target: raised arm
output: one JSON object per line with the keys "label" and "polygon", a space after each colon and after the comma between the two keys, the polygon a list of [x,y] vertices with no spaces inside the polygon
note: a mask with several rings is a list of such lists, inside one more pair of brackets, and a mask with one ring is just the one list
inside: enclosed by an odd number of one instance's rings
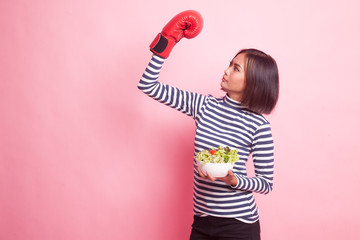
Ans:
{"label": "raised arm", "polygon": [[150,49],[154,54],[145,71],[138,85],[138,88],[151,97],[184,113],[195,118],[198,111],[204,100],[204,96],[192,92],[184,91],[174,87],[158,82],[159,75],[164,61],[169,55],[175,44],[180,41],[183,37],[188,38],[192,38],[198,35],[202,29],[203,23],[201,15],[195,11],[189,10],[178,14],[172,19],[167,24],[150,45]]}
{"label": "raised arm", "polygon": [[138,88],[146,94],[156,100],[178,110],[183,113],[194,118],[195,119],[205,99],[205,96],[192,92],[182,90],[157,81],[158,79],[164,59],[155,55],[154,54],[146,69],[139,83],[138,84]]}

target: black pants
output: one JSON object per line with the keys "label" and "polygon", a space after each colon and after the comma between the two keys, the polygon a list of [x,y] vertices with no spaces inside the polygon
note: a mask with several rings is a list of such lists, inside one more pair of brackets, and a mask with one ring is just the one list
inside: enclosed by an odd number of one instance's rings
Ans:
{"label": "black pants", "polygon": [[223,218],[207,216],[208,217],[202,217],[194,216],[194,221],[192,225],[192,229],[191,233],[190,240],[249,240],[260,240],[260,226],[259,221],[251,224],[245,223],[233,218]]}

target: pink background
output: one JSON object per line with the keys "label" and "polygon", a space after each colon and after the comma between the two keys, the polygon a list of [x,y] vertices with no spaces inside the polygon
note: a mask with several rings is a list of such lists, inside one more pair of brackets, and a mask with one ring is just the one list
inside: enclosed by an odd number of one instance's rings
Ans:
{"label": "pink background", "polygon": [[1,0],[0,6],[0,240],[15,240],[170,239],[188,239],[192,221],[192,164],[194,124],[192,119],[154,101],[139,91],[136,86],[151,56],[148,46],[155,36],[174,15],[184,10],[195,9],[203,15],[205,23],[202,33],[195,39],[181,41],[174,49],[164,66],[160,81],[188,90],[222,96],[219,86],[223,71],[236,52],[242,48],[254,47],[269,53],[277,60],[280,69],[281,85],[280,99],[276,111],[267,118],[271,121],[276,147],[276,161],[274,191],[268,195],[255,194],[260,210],[263,239],[271,240],[336,239],[354,239],[360,236],[360,189],[359,185],[360,167],[359,81],[360,33],[359,1],[320,1],[306,0],[294,2],[285,0],[265,1],[231,1],[187,0],[176,2],[164,0],[141,1],[86,0]]}

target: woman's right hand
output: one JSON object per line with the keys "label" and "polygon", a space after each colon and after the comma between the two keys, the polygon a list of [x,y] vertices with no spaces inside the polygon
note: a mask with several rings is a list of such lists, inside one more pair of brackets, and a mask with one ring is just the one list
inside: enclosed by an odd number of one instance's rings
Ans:
{"label": "woman's right hand", "polygon": [[204,179],[211,180],[209,181],[214,181],[217,179],[213,177],[208,173],[206,172],[207,173],[202,172],[201,168],[197,165],[196,168],[200,176]]}
{"label": "woman's right hand", "polygon": [[224,182],[229,185],[234,186],[236,186],[238,183],[238,179],[237,179],[232,171],[233,170],[229,170],[227,175],[225,177],[221,177],[217,178],[213,177],[208,173],[204,173],[199,166],[196,166],[196,168],[200,176],[204,179],[206,179],[212,181],[219,180]]}
{"label": "woman's right hand", "polygon": [[195,37],[201,32],[203,25],[203,19],[201,15],[196,11],[192,10],[188,10],[182,12],[178,14],[168,22],[166,26],[163,28],[161,33],[159,33],[150,45],[150,50],[155,54],[163,58],[167,58],[175,44],[180,41],[184,37],[189,39]]}

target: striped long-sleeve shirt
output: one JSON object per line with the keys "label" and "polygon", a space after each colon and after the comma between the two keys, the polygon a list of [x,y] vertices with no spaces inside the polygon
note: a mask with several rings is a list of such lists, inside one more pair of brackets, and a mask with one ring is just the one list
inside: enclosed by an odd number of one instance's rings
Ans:
{"label": "striped long-sleeve shirt", "polygon": [[[196,125],[194,160],[193,210],[195,215],[202,216],[212,216],[234,218],[247,223],[252,223],[259,220],[258,209],[252,192],[267,194],[272,190],[274,161],[273,152],[273,140],[269,122],[261,115],[249,111],[238,102],[232,99],[227,95],[221,98],[216,98],[210,95],[204,95],[186,91],[158,82],[160,72],[164,59],[153,55],[138,85],[139,89],[156,100],[180,111],[193,118]],[[202,150],[216,148],[220,145],[228,146],[232,149],[238,149],[239,160],[234,165],[233,172],[238,181],[237,186],[230,186],[221,181],[211,181],[201,178],[195,167],[196,163],[195,155]],[[252,155],[255,173],[254,177],[247,177],[246,162],[251,154]]]}

